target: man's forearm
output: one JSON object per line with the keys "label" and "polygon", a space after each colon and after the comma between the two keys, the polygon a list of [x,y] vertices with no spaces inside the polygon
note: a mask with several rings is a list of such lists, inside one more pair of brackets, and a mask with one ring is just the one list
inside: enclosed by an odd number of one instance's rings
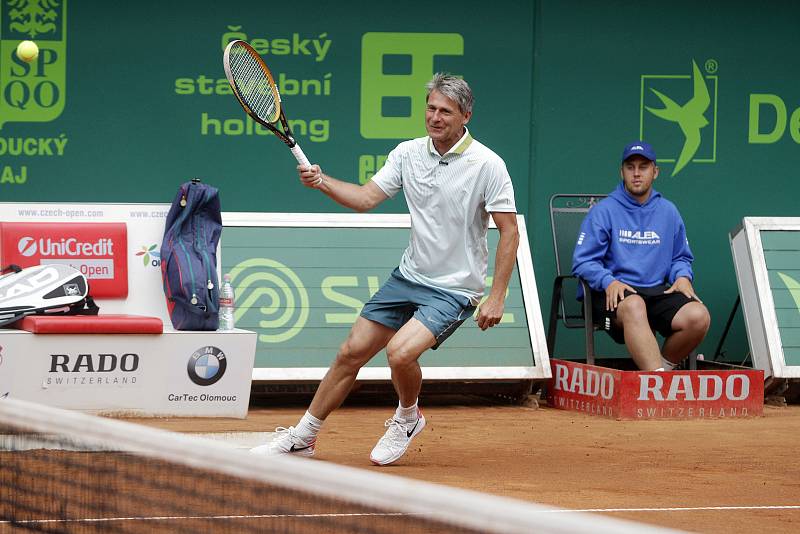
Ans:
{"label": "man's forearm", "polygon": [[489,296],[497,298],[504,299],[511,275],[515,264],[517,251],[519,243],[519,233],[515,228],[513,232],[501,232],[500,238],[496,252],[495,265],[493,280]]}
{"label": "man's forearm", "polygon": [[339,180],[323,174],[323,182],[316,188],[325,194],[339,204],[350,209],[360,212],[365,212],[375,207],[376,203],[372,201],[369,195],[366,195],[363,187],[352,183]]}

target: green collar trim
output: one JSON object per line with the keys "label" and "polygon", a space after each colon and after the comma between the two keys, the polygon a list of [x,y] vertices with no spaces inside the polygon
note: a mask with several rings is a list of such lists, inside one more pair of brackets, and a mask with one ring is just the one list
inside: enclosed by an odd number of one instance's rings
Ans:
{"label": "green collar trim", "polygon": [[[459,141],[447,152],[440,157],[443,157],[449,154],[456,154],[460,155],[464,153],[473,141],[473,139],[468,129],[465,126],[465,133]],[[439,155],[433,144],[432,138],[428,137],[428,146],[429,152],[438,156]]]}
{"label": "green collar trim", "polygon": [[460,142],[450,151],[457,154],[462,154],[471,144],[473,140],[471,135],[467,129],[465,134],[460,141]]}

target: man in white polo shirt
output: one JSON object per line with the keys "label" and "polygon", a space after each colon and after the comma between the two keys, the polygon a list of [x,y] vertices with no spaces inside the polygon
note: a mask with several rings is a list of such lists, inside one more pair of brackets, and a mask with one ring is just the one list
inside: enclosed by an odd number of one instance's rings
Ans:
{"label": "man in white polo shirt", "polygon": [[257,453],[291,453],[312,457],[317,435],[326,417],[344,401],[355,381],[359,370],[379,351],[386,348],[393,383],[400,399],[395,415],[384,424],[388,428],[371,453],[370,460],[377,465],[391,464],[404,454],[410,442],[425,426],[425,419],[417,405],[423,375],[417,360],[426,349],[435,349],[474,312],[484,292],[488,260],[487,231],[491,215],[500,233],[491,292],[478,310],[477,324],[483,331],[499,323],[503,313],[505,293],[514,266],[519,238],[513,187],[503,159],[473,138],[465,126],[472,115],[473,95],[467,83],[458,77],[439,73],[426,86],[428,92],[425,124],[429,136],[400,143],[389,155],[385,165],[364,185],[337,180],[323,173],[320,166],[298,167],[301,183],[322,192],[340,204],[360,212],[368,211],[403,189],[411,217],[410,241],[397,268],[363,309],[321,383],[307,411],[296,427],[279,428],[274,441],[252,450]]}

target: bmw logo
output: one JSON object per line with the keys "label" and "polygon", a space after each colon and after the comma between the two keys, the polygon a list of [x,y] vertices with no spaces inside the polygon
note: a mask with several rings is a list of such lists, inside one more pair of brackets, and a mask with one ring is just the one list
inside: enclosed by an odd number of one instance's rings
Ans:
{"label": "bmw logo", "polygon": [[225,354],[219,348],[212,346],[205,346],[197,350],[190,356],[187,367],[188,376],[196,385],[206,386],[214,384],[221,379],[225,372],[227,364]]}

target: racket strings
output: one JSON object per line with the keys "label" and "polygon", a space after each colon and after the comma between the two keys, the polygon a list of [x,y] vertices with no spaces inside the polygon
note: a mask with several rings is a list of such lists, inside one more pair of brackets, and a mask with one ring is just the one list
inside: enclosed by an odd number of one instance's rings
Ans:
{"label": "racket strings", "polygon": [[271,123],[277,121],[279,115],[279,111],[273,90],[269,79],[260,62],[250,54],[248,50],[241,48],[231,50],[229,65],[240,96],[244,102],[258,117]]}

